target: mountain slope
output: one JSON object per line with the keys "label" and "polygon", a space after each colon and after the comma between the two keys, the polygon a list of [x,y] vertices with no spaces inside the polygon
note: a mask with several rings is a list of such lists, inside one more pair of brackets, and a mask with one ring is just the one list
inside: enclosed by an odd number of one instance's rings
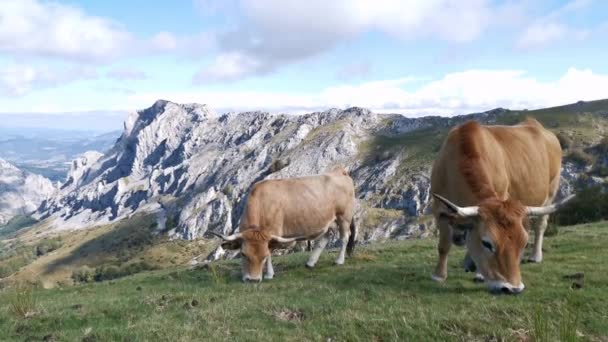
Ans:
{"label": "mountain slope", "polygon": [[46,199],[55,193],[56,189],[51,181],[42,176],[33,174],[29,172],[20,170],[15,166],[0,158],[0,226],[4,225],[13,217],[19,215],[27,215],[35,211],[42,201]]}
{"label": "mountain slope", "polygon": [[[52,230],[77,229],[103,224],[146,211],[156,215],[158,230],[179,238],[192,239],[203,236],[207,230],[229,233],[236,228],[248,190],[253,183],[261,179],[307,175],[323,172],[338,164],[347,166],[356,183],[359,206],[357,212],[365,239],[426,235],[430,230],[430,221],[424,216],[429,204],[429,173],[431,165],[445,135],[450,127],[471,119],[487,123],[515,123],[527,116],[537,117],[545,126],[570,139],[570,148],[592,153],[608,130],[608,101],[597,101],[535,111],[513,111],[502,109],[452,118],[430,117],[412,119],[397,115],[381,115],[359,108],[312,113],[300,116],[280,115],[258,112],[216,114],[203,104],[180,104],[159,100],[150,108],[131,114],[125,124],[125,130],[115,146],[105,155],[85,156],[86,162],[76,162],[70,172],[70,178],[57,197],[43,203],[37,214],[37,218],[46,219]],[[566,159],[562,180],[562,195],[571,192],[583,174],[590,182],[605,182],[602,177],[586,175],[606,160],[593,155],[590,166]]]}

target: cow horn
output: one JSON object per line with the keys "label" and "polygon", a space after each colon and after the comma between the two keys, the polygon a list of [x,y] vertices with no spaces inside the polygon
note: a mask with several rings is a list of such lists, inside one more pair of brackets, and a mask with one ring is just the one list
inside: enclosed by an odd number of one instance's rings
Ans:
{"label": "cow horn", "polygon": [[289,243],[300,240],[304,240],[307,238],[303,237],[298,237],[286,238],[274,235],[271,235],[271,239],[280,243]]}
{"label": "cow horn", "polygon": [[531,216],[538,216],[547,215],[553,213],[558,210],[562,207],[568,202],[576,196],[573,194],[556,203],[554,203],[550,205],[541,207],[529,207],[531,206],[526,207],[526,213]]}
{"label": "cow horn", "polygon": [[243,234],[239,233],[233,234],[229,236],[225,236],[225,235],[213,232],[211,232],[209,233],[225,241],[234,241],[241,238]]}
{"label": "cow horn", "polygon": [[453,203],[448,200],[442,196],[436,193],[432,193],[434,197],[445,205],[452,213],[464,218],[465,217],[470,217],[477,216],[479,207],[478,206],[460,207]]}

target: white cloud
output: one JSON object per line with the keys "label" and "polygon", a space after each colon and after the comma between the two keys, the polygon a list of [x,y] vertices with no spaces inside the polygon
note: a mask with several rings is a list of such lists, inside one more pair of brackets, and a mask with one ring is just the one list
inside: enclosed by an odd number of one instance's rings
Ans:
{"label": "white cloud", "polygon": [[566,42],[570,42],[574,40],[583,40],[589,35],[590,31],[586,29],[581,29],[572,27],[564,23],[564,19],[568,14],[585,9],[593,2],[589,0],[574,0],[567,3],[546,15],[535,20],[527,26],[518,39],[516,44],[517,48],[524,50],[529,50],[542,48],[559,41]]}
{"label": "white cloud", "polygon": [[[441,78],[420,84],[421,79],[409,77],[399,79],[369,82],[352,85],[347,84],[329,87],[318,93],[298,93],[251,91],[201,91],[179,92],[139,93],[128,97],[127,102],[130,109],[147,107],[157,99],[162,98],[178,102],[191,102],[206,103],[219,111],[265,110],[279,112],[302,113],[334,107],[341,108],[352,106],[366,107],[378,112],[403,113],[409,115],[454,115],[486,110],[498,107],[529,109],[558,105],[583,100],[593,100],[607,97],[604,89],[608,89],[608,74],[596,74],[587,69],[570,68],[558,79],[551,81],[541,81],[520,70],[470,70],[448,74]],[[412,88],[413,82],[420,85],[417,90],[409,91],[404,89],[404,85]]]}
{"label": "white cloud", "polygon": [[212,34],[201,33],[189,36],[177,36],[169,32],[159,32],[150,37],[137,37],[121,24],[107,18],[91,15],[76,7],[51,1],[30,0],[4,1],[0,2],[0,52],[16,56],[53,57],[66,61],[105,63],[114,61],[118,58],[164,53],[173,53],[198,56],[209,51],[213,43]]}
{"label": "white cloud", "polygon": [[147,74],[143,71],[135,68],[130,68],[124,67],[126,68],[116,68],[111,70],[107,72],[106,76],[113,79],[118,80],[142,80],[147,78]]}
{"label": "white cloud", "polygon": [[158,50],[172,50],[176,49],[178,45],[178,41],[176,37],[172,33],[168,32],[160,32],[153,36],[150,42],[151,48]]}
{"label": "white cloud", "polygon": [[210,82],[229,82],[239,80],[243,75],[254,74],[252,73],[261,74],[264,70],[265,66],[255,59],[239,53],[229,53],[219,55],[211,66],[200,71],[193,76],[193,84],[204,84]]}
{"label": "white cloud", "polygon": [[[488,0],[459,1],[455,0],[415,0],[411,1],[387,0],[373,2],[366,0],[336,0],[332,1],[318,0],[286,0],[279,2],[272,0],[241,0],[240,5],[244,19],[237,30],[220,35],[218,42],[221,52],[215,61],[198,72],[194,79],[199,82],[206,77],[210,81],[230,81],[269,73],[284,65],[315,56],[365,31],[377,30],[402,39],[433,38],[455,43],[469,42],[479,37],[492,22],[494,14],[502,8],[493,8]],[[227,61],[231,67],[221,68]]]}
{"label": "white cloud", "polygon": [[344,65],[336,73],[336,78],[342,80],[354,79],[367,76],[369,75],[372,69],[372,64],[368,61],[363,61],[359,62],[356,62]]}
{"label": "white cloud", "polygon": [[0,68],[0,92],[10,96],[22,96],[29,92],[35,88],[43,88],[57,86],[55,85],[69,83],[80,80],[91,79],[97,78],[97,73],[93,68],[81,66],[72,67],[55,70],[45,66],[35,66],[20,64],[14,64]]}
{"label": "white cloud", "polygon": [[56,56],[79,60],[105,60],[121,54],[124,47],[129,45],[133,38],[123,27],[107,19],[88,15],[80,9],[52,2],[41,2],[34,0],[21,0],[17,1],[0,1],[0,51],[10,53],[43,56]]}

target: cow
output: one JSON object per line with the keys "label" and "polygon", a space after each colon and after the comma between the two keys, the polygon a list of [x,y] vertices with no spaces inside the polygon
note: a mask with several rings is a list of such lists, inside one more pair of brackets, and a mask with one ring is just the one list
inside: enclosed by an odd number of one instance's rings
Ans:
{"label": "cow", "polygon": [[337,167],[330,172],[319,175],[295,178],[265,180],[255,183],[249,193],[244,211],[240,221],[239,232],[229,236],[213,233],[224,241],[222,247],[229,249],[240,249],[242,262],[242,281],[261,282],[264,264],[267,268],[264,278],[273,279],[274,273],[271,258],[271,251],[276,248],[305,240],[318,240],[306,264],[308,268],[313,268],[317,262],[321,253],[329,242],[330,226],[337,225],[341,247],[335,264],[340,265],[344,263],[346,254],[351,255],[354,249],[357,230],[354,218],[355,202],[354,182],[343,167]]}
{"label": "cow", "polygon": [[562,153],[559,141],[554,134],[547,130],[535,119],[529,118],[515,126],[484,126],[472,120],[450,130],[433,165],[431,176],[431,192],[434,197],[432,211],[439,231],[438,262],[432,277],[436,281],[444,281],[447,277],[447,258],[453,242],[457,242],[459,235],[465,235],[463,242],[467,249],[467,258],[472,260],[478,271],[476,278],[487,283],[490,291],[514,294],[520,293],[525,287],[520,275],[520,263],[528,238],[528,225],[532,225],[535,233],[533,252],[530,261],[537,262],[542,261],[542,244],[549,214],[553,213],[573,196],[569,197],[557,204],[552,204],[559,187]]}

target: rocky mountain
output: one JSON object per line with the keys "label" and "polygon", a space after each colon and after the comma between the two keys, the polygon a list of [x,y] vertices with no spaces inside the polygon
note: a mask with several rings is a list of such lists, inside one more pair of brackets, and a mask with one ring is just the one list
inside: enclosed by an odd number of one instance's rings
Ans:
{"label": "rocky mountain", "polygon": [[7,161],[0,159],[0,226],[4,225],[13,217],[19,215],[29,215],[37,209],[41,202],[50,197],[56,192],[56,188],[51,181],[42,176],[33,174],[29,172],[21,170]]}
{"label": "rocky mountain", "polygon": [[[253,183],[262,179],[288,177],[321,173],[338,164],[346,166],[356,183],[359,200],[357,216],[365,239],[404,238],[428,234],[431,230],[431,220],[425,215],[429,202],[429,173],[432,162],[449,127],[473,119],[488,123],[511,124],[522,120],[526,116],[534,116],[570,142],[572,150],[590,154],[608,130],[608,101],[589,102],[537,111],[513,111],[502,109],[452,118],[430,117],[412,119],[397,115],[376,114],[362,108],[336,109],[299,116],[254,112],[217,114],[203,104],[180,104],[159,100],[151,107],[131,114],[126,121],[123,133],[111,150],[105,154],[88,153],[73,162],[66,182],[56,196],[42,203],[36,214],[38,219],[46,219],[53,230],[81,229],[118,220],[140,212],[156,214],[158,231],[177,238],[194,239],[202,236],[209,230],[225,233],[231,233],[237,226],[247,192]],[[602,158],[595,158],[586,165],[578,160],[566,158],[561,192],[569,193],[578,181],[606,182],[604,176],[591,176]]]}

